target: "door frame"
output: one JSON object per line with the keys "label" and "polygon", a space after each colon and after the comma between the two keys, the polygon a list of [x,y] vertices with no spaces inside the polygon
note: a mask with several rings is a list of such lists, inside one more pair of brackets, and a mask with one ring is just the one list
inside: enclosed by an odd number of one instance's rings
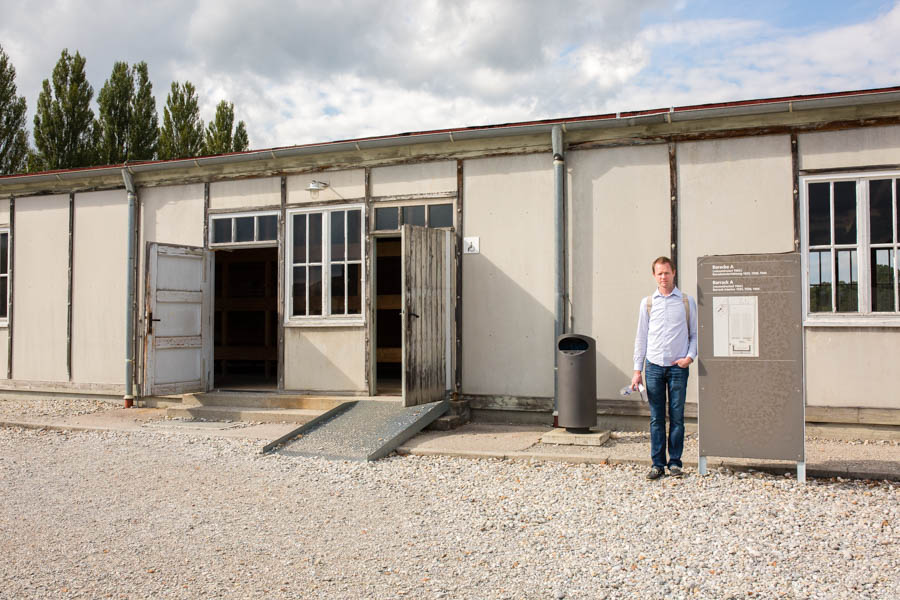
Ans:
{"label": "door frame", "polygon": [[[402,238],[400,230],[389,230],[387,231],[374,231],[368,233],[371,261],[371,275],[368,279],[370,286],[368,290],[369,308],[367,316],[369,345],[368,352],[369,363],[368,392],[371,397],[377,395],[377,274],[377,240],[396,238],[399,242]],[[402,273],[402,262],[400,268]]]}

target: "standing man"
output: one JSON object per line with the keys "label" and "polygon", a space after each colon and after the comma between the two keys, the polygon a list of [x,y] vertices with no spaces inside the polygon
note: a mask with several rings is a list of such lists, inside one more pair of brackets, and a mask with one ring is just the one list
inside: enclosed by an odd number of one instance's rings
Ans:
{"label": "standing man", "polygon": [[[669,257],[659,257],[650,265],[658,290],[641,301],[634,347],[634,373],[632,381],[633,390],[643,381],[641,371],[646,365],[646,387],[651,415],[650,423],[652,467],[646,478],[654,480],[662,476],[668,466],[670,475],[678,477],[683,474],[681,460],[684,438],[684,409],[689,366],[697,357],[697,308],[695,300],[679,290],[674,284],[675,268]],[[667,403],[669,414],[668,444],[666,433],[666,411]]]}

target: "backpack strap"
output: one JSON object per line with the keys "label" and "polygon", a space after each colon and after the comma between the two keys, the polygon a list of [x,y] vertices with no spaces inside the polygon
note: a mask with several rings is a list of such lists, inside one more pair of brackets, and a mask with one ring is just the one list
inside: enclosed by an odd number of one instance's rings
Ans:
{"label": "backpack strap", "polygon": [[[685,312],[686,322],[689,332],[690,330],[690,309],[689,298],[685,295],[683,295],[683,303]],[[647,297],[646,305],[646,309],[647,313],[649,319],[651,313],[651,309],[653,297],[653,293]]]}

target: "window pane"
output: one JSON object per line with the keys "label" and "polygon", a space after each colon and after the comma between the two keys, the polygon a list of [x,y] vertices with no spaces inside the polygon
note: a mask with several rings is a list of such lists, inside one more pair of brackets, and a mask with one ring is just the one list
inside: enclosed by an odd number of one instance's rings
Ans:
{"label": "window pane", "polygon": [[453,227],[453,204],[442,204],[440,205],[433,205],[429,206],[429,214],[428,216],[429,226],[434,228],[443,227]]}
{"label": "window pane", "polygon": [[2,233],[0,236],[0,274],[8,274],[8,249],[9,233]]}
{"label": "window pane", "polygon": [[420,205],[418,206],[408,206],[402,208],[402,215],[403,223],[406,224],[424,226],[425,224],[425,205]]}
{"label": "window pane", "polygon": [[834,214],[835,244],[857,244],[856,200],[856,182],[834,182]]}
{"label": "window pane", "polygon": [[306,248],[306,214],[295,214],[293,217],[293,260],[294,264],[305,263],[307,259]]}
{"label": "window pane", "polygon": [[322,266],[311,266],[309,269],[309,315],[322,315]]}
{"label": "window pane", "polygon": [[345,265],[341,264],[331,265],[331,280],[330,284],[331,290],[331,315],[341,315],[346,314],[345,309],[345,286],[344,271]]}
{"label": "window pane", "polygon": [[858,309],[858,274],[857,270],[858,264],[857,254],[856,250],[837,250],[837,303],[836,310],[839,312],[856,312]]}
{"label": "window pane", "polygon": [[889,243],[893,241],[892,234],[893,215],[892,206],[892,180],[874,180],[869,182],[870,200],[870,243]]}
{"label": "window pane", "polygon": [[293,280],[292,303],[293,307],[292,311],[292,315],[297,316],[306,316],[306,267],[293,267]]}
{"label": "window pane", "polygon": [[218,219],[213,219],[213,243],[232,243],[232,218],[220,218]]}
{"label": "window pane", "polygon": [[871,253],[872,307],[873,312],[891,312],[895,311],[894,298],[894,282],[893,249],[873,249]]}
{"label": "window pane", "polygon": [[338,261],[343,261],[345,257],[345,246],[344,231],[345,211],[335,211],[330,213],[331,229],[331,236],[330,240],[331,246],[331,260]]}
{"label": "window pane", "polygon": [[257,241],[276,240],[277,238],[277,215],[266,215],[257,217],[258,225]]}
{"label": "window pane", "polygon": [[[322,224],[322,213],[314,213],[308,215],[309,219],[309,263],[317,263],[322,261],[322,241],[323,237]],[[312,284],[312,277],[310,281]]]}
{"label": "window pane", "polygon": [[830,183],[811,183],[808,188],[809,194],[808,202],[809,210],[809,246],[826,245],[831,244],[830,225]]}
{"label": "window pane", "polygon": [[7,318],[8,300],[8,276],[4,276],[0,278],[0,318]]}
{"label": "window pane", "polygon": [[254,241],[254,217],[235,217],[236,224],[235,229],[235,242],[250,242]]}
{"label": "window pane", "polygon": [[375,208],[375,230],[395,230],[399,228],[398,211],[398,207],[388,207],[384,208]]}
{"label": "window pane", "polygon": [[361,260],[361,210],[350,210],[347,214],[347,260]]}
{"label": "window pane", "polygon": [[348,277],[347,288],[348,314],[361,314],[361,290],[362,286],[361,277],[361,264],[347,264]]}
{"label": "window pane", "polygon": [[831,269],[831,251],[811,251],[809,257],[810,312],[832,312],[831,288],[832,284]]}

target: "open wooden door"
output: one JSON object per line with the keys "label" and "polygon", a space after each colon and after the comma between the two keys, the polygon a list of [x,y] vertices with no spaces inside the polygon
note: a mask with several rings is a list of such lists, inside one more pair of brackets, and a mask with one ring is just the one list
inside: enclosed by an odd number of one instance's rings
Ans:
{"label": "open wooden door", "polygon": [[404,406],[412,406],[442,400],[447,386],[447,364],[450,359],[447,352],[448,330],[448,317],[450,313],[451,231],[404,225],[401,230],[402,260],[402,334],[403,338],[402,393]]}
{"label": "open wooden door", "polygon": [[211,345],[211,254],[202,248],[149,243],[146,270],[144,395],[163,395],[205,391],[211,381],[212,360],[210,355]]}

